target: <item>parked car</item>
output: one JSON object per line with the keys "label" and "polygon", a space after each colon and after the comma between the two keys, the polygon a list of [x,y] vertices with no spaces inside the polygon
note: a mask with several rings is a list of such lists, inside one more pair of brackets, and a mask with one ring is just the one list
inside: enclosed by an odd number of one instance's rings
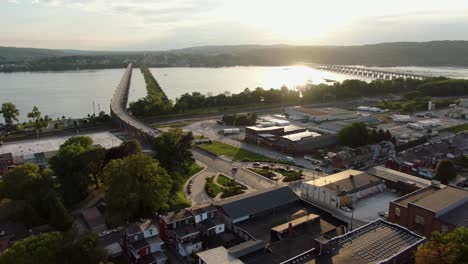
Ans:
{"label": "parked car", "polygon": [[345,206],[342,206],[339,208],[347,212],[351,212],[352,211],[349,207]]}
{"label": "parked car", "polygon": [[253,167],[257,167],[255,168],[260,167],[260,163],[256,162],[254,164],[253,162]]}

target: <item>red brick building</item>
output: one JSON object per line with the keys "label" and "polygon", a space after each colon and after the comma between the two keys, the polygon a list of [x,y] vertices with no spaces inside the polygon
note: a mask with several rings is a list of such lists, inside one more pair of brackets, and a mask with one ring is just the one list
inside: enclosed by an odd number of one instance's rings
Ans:
{"label": "red brick building", "polygon": [[429,237],[433,231],[447,232],[461,226],[468,227],[468,191],[460,188],[435,183],[435,184],[408,194],[390,203],[389,210],[389,221],[405,227],[419,234]]}

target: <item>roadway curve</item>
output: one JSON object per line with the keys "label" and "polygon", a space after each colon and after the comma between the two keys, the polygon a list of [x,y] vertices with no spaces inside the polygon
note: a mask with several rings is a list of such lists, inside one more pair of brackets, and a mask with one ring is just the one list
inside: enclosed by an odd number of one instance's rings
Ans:
{"label": "roadway curve", "polygon": [[133,65],[131,62],[126,69],[115,91],[111,101],[110,111],[112,119],[117,123],[123,128],[131,130],[139,136],[143,138],[152,139],[157,137],[161,134],[159,131],[141,122],[129,114],[128,115],[127,108],[128,96],[130,87]]}

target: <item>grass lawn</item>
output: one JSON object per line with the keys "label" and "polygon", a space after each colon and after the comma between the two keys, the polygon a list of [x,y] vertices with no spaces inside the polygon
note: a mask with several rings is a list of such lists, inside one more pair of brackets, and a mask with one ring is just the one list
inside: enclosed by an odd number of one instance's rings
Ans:
{"label": "grass lawn", "polygon": [[468,124],[462,124],[460,125],[459,125],[451,127],[441,130],[442,131],[446,131],[454,133],[458,133],[463,132],[468,130]]}
{"label": "grass lawn", "polygon": [[221,174],[219,174],[217,180],[218,184],[225,186],[230,186],[231,184],[231,179]]}
{"label": "grass lawn", "polygon": [[271,161],[273,160],[262,155],[245,150],[239,148],[228,144],[223,143],[219,141],[214,141],[210,144],[206,144],[200,145],[200,149],[201,148],[217,155],[223,155],[230,158],[234,161]]}
{"label": "grass lawn", "polygon": [[183,121],[179,121],[181,122],[177,122],[166,124],[160,125],[156,127],[159,128],[164,128],[162,127],[171,128],[181,128],[189,125],[193,122]]}
{"label": "grass lawn", "polygon": [[[171,206],[171,211],[178,210],[184,208],[190,207],[191,205],[191,201],[186,198],[184,192],[183,187],[184,189],[184,184],[181,184],[179,190],[175,193],[171,195],[170,200],[174,202]],[[189,172],[185,175],[184,176],[184,182],[188,180],[188,178],[189,178],[203,169],[203,168],[196,164],[197,163],[193,163],[190,165]]]}
{"label": "grass lawn", "polygon": [[213,198],[221,192],[223,191],[222,187],[219,186],[213,182],[214,176],[210,178],[208,178],[206,179],[205,188],[205,190],[209,196]]}
{"label": "grass lawn", "polygon": [[270,171],[265,169],[260,169],[250,168],[248,169],[263,176],[270,179],[271,178],[275,176],[275,174]]}

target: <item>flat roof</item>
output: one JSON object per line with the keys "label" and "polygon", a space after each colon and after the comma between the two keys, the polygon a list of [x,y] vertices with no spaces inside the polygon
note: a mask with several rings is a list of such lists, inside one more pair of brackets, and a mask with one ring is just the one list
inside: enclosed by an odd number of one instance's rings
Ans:
{"label": "flat roof", "polygon": [[330,240],[331,246],[331,254],[319,257],[319,262],[330,260],[326,263],[345,263],[349,264],[360,263],[379,263],[399,254],[409,248],[417,245],[423,242],[425,238],[414,233],[403,227],[379,219],[343,235],[334,238]]}
{"label": "flat roof", "polygon": [[287,135],[281,137],[289,140],[292,141],[299,141],[305,138],[313,137],[317,137],[321,136],[321,134],[314,132],[310,131],[307,131],[303,132]]}
{"label": "flat roof", "polygon": [[376,177],[365,172],[354,170],[346,170],[341,172],[317,179],[306,182],[304,183],[311,185],[328,189],[330,192],[338,194],[343,193],[353,193],[362,189],[373,186],[379,184],[383,182],[382,180]]}
{"label": "flat roof", "polygon": [[434,212],[437,212],[448,207],[449,206],[463,200],[468,201],[468,191],[463,189],[450,186],[446,186],[442,185],[441,187],[429,186],[425,188],[406,195],[399,199],[395,201],[399,205],[407,207],[410,203]]}
{"label": "flat roof", "polygon": [[320,216],[315,214],[310,214],[303,216],[287,222],[272,228],[271,230],[278,232],[282,232],[288,229],[290,224],[291,224],[291,227],[294,227],[301,224],[320,218]]}
{"label": "flat roof", "polygon": [[294,110],[311,115],[317,116],[324,115],[339,115],[355,113],[353,112],[345,109],[329,107],[323,108],[311,108],[299,106],[300,107],[294,107]]}
{"label": "flat roof", "polygon": [[282,130],[286,127],[280,126],[270,126],[266,127],[256,126],[249,126],[245,128],[257,131],[265,131],[278,130],[280,129]]}
{"label": "flat roof", "polygon": [[428,186],[431,185],[431,181],[425,179],[401,172],[380,166],[376,166],[367,170],[368,173],[380,178],[387,180],[389,180],[395,182],[404,182],[408,183],[411,182],[415,183],[417,187],[423,188]]}
{"label": "flat roof", "polygon": [[[0,154],[10,153],[14,156],[21,156],[44,152],[54,151],[58,150],[65,141],[72,136],[61,136],[57,137],[52,137],[40,139],[31,139],[6,143],[0,147]],[[92,138],[94,145],[99,145],[107,149],[115,146],[119,146],[123,141],[111,133],[107,132],[99,132],[95,133],[80,134],[79,136],[88,136]]]}
{"label": "flat roof", "polygon": [[219,264],[223,263],[236,264],[240,264],[245,263],[240,260],[234,257],[229,253],[227,249],[222,246],[215,248],[204,251],[197,253],[197,256],[206,263],[209,264]]}

